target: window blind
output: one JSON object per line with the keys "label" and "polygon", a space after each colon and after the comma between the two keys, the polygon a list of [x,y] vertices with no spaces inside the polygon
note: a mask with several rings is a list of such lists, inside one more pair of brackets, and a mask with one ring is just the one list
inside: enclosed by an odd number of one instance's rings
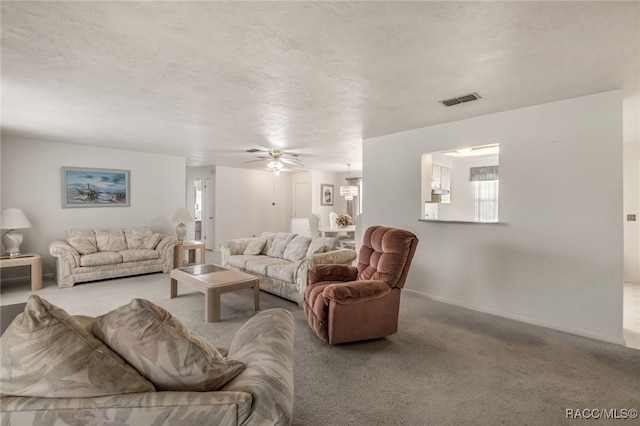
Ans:
{"label": "window blind", "polygon": [[497,165],[493,166],[471,167],[470,170],[470,176],[469,180],[472,182],[487,181],[494,181],[498,180],[498,166]]}

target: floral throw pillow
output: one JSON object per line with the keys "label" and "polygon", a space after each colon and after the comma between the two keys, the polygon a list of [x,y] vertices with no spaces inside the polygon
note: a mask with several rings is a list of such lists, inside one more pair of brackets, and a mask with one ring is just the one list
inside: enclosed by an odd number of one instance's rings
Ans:
{"label": "floral throw pillow", "polygon": [[266,254],[271,257],[283,258],[284,252],[286,248],[290,241],[294,238],[295,234],[283,233],[277,233],[274,238],[272,243]]}
{"label": "floral throw pillow", "polygon": [[121,356],[160,390],[175,391],[213,391],[219,389],[245,369],[246,365],[239,361],[226,358],[205,340],[195,335],[169,312],[145,299],[133,299],[129,304],[118,308],[96,319],[92,332]]}
{"label": "floral throw pillow", "polygon": [[94,253],[98,251],[97,246],[96,239],[93,229],[70,229],[66,231],[66,239],[68,243],[82,255]]}
{"label": "floral throw pillow", "polygon": [[140,249],[145,248],[145,244],[148,239],[152,237],[153,233],[149,227],[144,227],[135,229],[128,228],[124,229],[124,234],[126,239],[127,249]]}
{"label": "floral throw pillow", "polygon": [[32,295],[27,301],[24,312],[18,315],[0,338],[2,350],[0,376],[3,395],[56,398],[91,397],[142,392],[151,392],[156,389],[131,366],[87,330],[87,319],[77,319],[38,296]]}
{"label": "floral throw pillow", "polygon": [[304,259],[308,250],[309,246],[311,242],[311,238],[303,236],[295,236],[287,246],[283,254],[283,258],[295,262]]}
{"label": "floral throw pillow", "polygon": [[243,254],[248,255],[260,255],[266,243],[266,238],[254,238],[248,245],[245,249],[243,253]]}
{"label": "floral throw pillow", "polygon": [[95,232],[98,250],[102,252],[106,251],[111,252],[115,252],[125,250],[127,249],[127,244],[125,240],[125,236],[122,229],[112,229],[108,230],[95,230]]}

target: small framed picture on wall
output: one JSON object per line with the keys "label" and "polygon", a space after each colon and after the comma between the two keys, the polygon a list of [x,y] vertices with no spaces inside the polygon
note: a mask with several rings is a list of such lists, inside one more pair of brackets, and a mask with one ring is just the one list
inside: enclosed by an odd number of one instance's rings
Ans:
{"label": "small framed picture on wall", "polygon": [[334,185],[326,184],[321,184],[321,205],[326,206],[333,206],[334,204]]}

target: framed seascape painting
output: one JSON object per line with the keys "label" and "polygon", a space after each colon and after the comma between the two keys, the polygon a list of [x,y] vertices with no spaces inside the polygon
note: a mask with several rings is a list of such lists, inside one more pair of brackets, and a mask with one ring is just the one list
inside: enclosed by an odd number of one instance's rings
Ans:
{"label": "framed seascape painting", "polygon": [[329,206],[333,206],[334,204],[334,185],[326,184],[321,184],[321,205]]}
{"label": "framed seascape painting", "polygon": [[130,172],[126,170],[62,167],[62,208],[97,207],[130,207]]}

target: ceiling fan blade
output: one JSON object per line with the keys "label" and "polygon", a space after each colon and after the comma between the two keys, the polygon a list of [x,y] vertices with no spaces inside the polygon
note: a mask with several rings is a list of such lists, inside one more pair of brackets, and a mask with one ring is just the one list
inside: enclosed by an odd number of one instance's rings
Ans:
{"label": "ceiling fan blade", "polygon": [[281,161],[286,164],[301,166],[304,166],[302,162],[299,160],[295,159],[285,158],[281,157],[280,160]]}
{"label": "ceiling fan blade", "polygon": [[262,162],[266,161],[263,159],[256,159],[258,160],[253,160],[245,161],[244,163]]}

